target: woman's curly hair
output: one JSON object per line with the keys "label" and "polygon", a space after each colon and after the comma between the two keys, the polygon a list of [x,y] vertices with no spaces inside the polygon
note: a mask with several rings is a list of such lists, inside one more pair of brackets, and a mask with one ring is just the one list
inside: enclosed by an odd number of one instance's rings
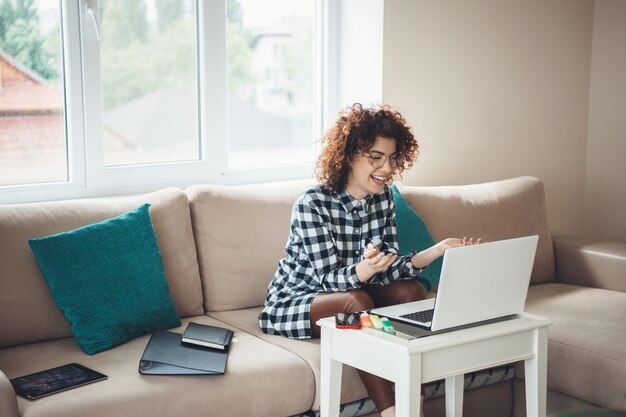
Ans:
{"label": "woman's curly hair", "polygon": [[401,173],[412,166],[418,154],[418,145],[406,121],[401,114],[387,105],[378,106],[373,108],[364,108],[361,104],[357,103],[342,110],[336,122],[326,133],[322,140],[323,148],[316,165],[316,177],[324,186],[336,192],[343,192],[346,187],[352,161],[360,154],[369,151],[378,136],[396,139],[397,173]]}

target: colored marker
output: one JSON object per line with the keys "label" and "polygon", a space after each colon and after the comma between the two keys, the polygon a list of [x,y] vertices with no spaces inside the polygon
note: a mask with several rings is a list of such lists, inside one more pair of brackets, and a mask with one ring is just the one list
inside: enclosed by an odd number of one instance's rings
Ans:
{"label": "colored marker", "polygon": [[360,319],[361,327],[364,328],[371,328],[372,326],[372,322],[368,314],[364,312],[362,314],[361,312]]}
{"label": "colored marker", "polygon": [[369,316],[371,321],[374,328],[379,330],[383,328],[383,325],[380,319],[377,315],[372,314],[372,315]]}
{"label": "colored marker", "polygon": [[396,331],[395,330],[392,324],[388,318],[384,317],[383,317],[380,319],[383,326],[383,330],[388,333],[393,333]]}

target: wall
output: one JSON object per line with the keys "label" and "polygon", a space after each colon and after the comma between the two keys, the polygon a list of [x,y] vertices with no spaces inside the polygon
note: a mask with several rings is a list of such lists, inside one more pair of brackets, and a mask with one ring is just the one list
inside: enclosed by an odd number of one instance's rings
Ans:
{"label": "wall", "polygon": [[626,242],[626,2],[622,0],[602,0],[595,3],[591,66],[591,77],[587,147],[587,167],[585,201],[585,222],[588,234],[619,241]]}
{"label": "wall", "polygon": [[479,0],[467,1],[385,0],[383,87],[383,100],[397,107],[412,125],[421,147],[421,154],[415,167],[405,175],[403,183],[414,185],[463,184],[496,180],[523,175],[532,175],[543,179],[546,189],[549,224],[552,230],[579,234],[584,228],[584,194],[592,32],[594,2],[586,0]]}

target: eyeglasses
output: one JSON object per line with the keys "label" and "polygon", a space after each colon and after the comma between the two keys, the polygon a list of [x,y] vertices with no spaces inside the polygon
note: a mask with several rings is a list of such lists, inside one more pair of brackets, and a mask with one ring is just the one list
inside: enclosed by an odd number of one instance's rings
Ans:
{"label": "eyeglasses", "polygon": [[391,167],[395,170],[400,164],[400,158],[396,156],[392,156],[388,157],[384,155],[376,154],[360,154],[367,158],[372,166],[372,167],[377,169],[383,167],[388,160]]}

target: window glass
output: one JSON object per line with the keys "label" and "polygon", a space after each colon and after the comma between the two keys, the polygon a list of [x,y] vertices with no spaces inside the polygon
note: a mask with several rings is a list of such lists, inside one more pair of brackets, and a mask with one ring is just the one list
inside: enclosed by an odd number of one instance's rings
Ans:
{"label": "window glass", "polygon": [[313,123],[314,106],[313,85],[315,0],[227,0],[226,44],[227,48],[228,104],[228,167],[234,169],[312,162],[314,156]]}
{"label": "window glass", "polygon": [[0,0],[0,185],[12,185],[33,183],[67,181],[68,177],[63,84],[63,59],[61,49],[59,1],[43,1],[37,2],[25,0],[14,1]]}
{"label": "window glass", "polygon": [[100,20],[102,37],[100,46],[101,56],[104,156],[106,166],[197,160],[200,154],[198,128],[196,60],[196,32],[194,2],[187,0],[106,0],[100,2]]}

